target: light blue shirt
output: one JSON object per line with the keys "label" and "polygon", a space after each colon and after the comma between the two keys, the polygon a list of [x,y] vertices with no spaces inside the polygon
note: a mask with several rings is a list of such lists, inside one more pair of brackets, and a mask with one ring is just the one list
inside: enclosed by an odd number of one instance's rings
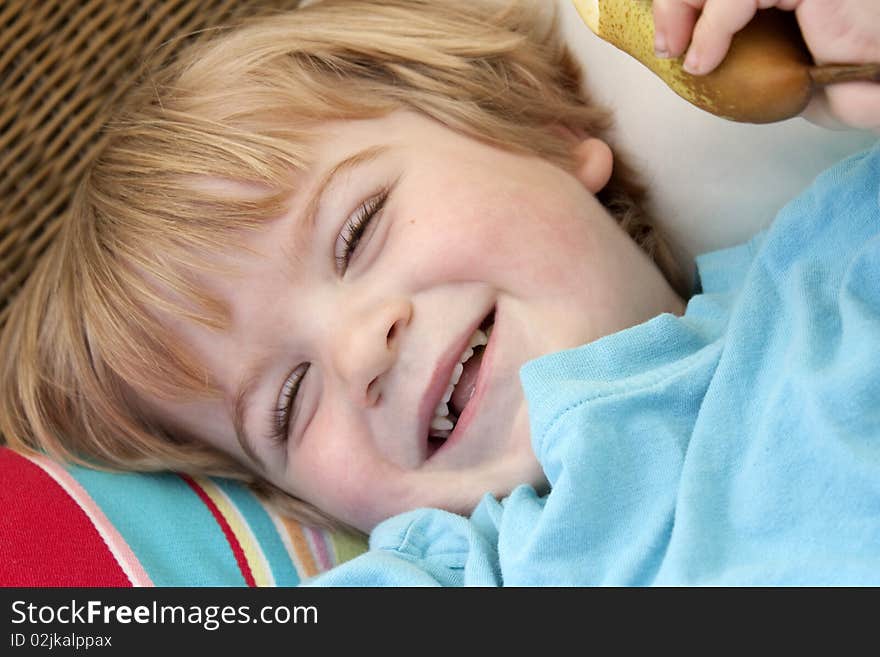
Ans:
{"label": "light blue shirt", "polygon": [[544,498],[525,485],[500,502],[487,494],[469,518],[431,509],[416,510],[384,521],[371,534],[370,551],[312,581],[317,585],[667,585],[880,584],[880,146],[837,164],[781,212],[771,228],[747,244],[697,258],[701,292],[692,298],[683,317],[664,315],[572,350],[549,355],[524,364],[520,375],[528,402],[534,450],[553,488]]}

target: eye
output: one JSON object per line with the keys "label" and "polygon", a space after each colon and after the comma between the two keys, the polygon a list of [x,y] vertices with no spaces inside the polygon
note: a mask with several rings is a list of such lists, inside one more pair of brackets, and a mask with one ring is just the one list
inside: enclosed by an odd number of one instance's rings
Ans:
{"label": "eye", "polygon": [[310,363],[303,363],[297,367],[285,381],[283,385],[276,405],[272,412],[271,421],[272,432],[271,437],[274,443],[282,444],[286,441],[289,434],[292,419],[295,415],[298,393],[302,382],[310,366]]}
{"label": "eye", "polygon": [[353,256],[357,250],[358,246],[374,218],[379,215],[385,204],[389,194],[387,188],[369,199],[363,202],[347,221],[341,230],[335,250],[336,268],[340,275],[345,273]]}

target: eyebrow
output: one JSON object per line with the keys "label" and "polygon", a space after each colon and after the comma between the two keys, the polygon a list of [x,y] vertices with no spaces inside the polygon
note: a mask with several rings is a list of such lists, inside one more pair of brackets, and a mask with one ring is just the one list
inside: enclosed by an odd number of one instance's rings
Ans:
{"label": "eyebrow", "polygon": [[[295,221],[299,228],[295,231],[299,236],[298,243],[308,244],[312,239],[323,199],[326,192],[341,175],[373,161],[391,149],[388,145],[379,145],[364,149],[340,161],[325,173],[317,184],[300,218]],[[257,441],[247,433],[245,421],[251,398],[260,380],[263,367],[263,362],[253,368],[241,379],[241,383],[233,398],[233,422],[237,440],[245,454],[263,470],[267,469],[264,461],[259,457],[256,449]]]}

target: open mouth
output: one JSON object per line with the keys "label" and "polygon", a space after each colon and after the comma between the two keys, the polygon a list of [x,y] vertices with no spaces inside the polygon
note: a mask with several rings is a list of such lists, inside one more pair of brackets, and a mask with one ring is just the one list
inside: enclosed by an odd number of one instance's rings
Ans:
{"label": "open mouth", "polygon": [[471,336],[467,345],[453,368],[450,379],[430,422],[428,433],[428,458],[444,445],[454,430],[461,415],[474,394],[485,349],[494,326],[495,314],[493,309]]}

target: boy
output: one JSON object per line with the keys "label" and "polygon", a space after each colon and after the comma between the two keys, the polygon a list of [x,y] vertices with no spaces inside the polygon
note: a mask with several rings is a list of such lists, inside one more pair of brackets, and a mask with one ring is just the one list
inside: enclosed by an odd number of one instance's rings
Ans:
{"label": "boy", "polygon": [[[48,370],[32,376],[62,382],[54,396],[25,379],[16,405],[33,426],[34,445],[51,450],[45,408],[78,422],[85,443],[64,448],[117,464],[237,473],[241,464],[261,480],[365,532],[393,515],[372,537],[373,552],[325,578],[325,583],[547,583],[724,581],[724,577],[790,580],[805,567],[795,559],[752,572],[753,541],[722,567],[693,558],[696,547],[715,560],[742,532],[715,522],[717,510],[736,512],[722,479],[752,472],[702,436],[729,429],[733,414],[765,450],[762,420],[778,418],[778,406],[742,396],[742,381],[758,392],[779,382],[756,377],[754,341],[778,337],[778,324],[763,332],[750,290],[768,291],[763,279],[738,287],[751,254],[746,247],[716,256],[700,268],[704,293],[686,308],[673,285],[613,220],[637,221],[638,213],[604,138],[605,117],[573,97],[571,65],[551,42],[528,49],[514,33],[525,30],[541,45],[538,16],[512,10],[388,1],[351,19],[352,3],[325,2],[251,31],[240,30],[155,81],[156,101],[135,100],[88,186],[61,251],[67,279],[43,278],[44,288],[67,302],[41,322],[37,303],[25,314],[36,340],[18,323],[3,345],[25,344],[32,355],[50,335],[68,333],[62,358],[92,362],[92,380],[69,362],[38,361]],[[878,538],[868,510],[865,523],[842,524],[841,540],[860,558],[837,577],[857,580],[878,571],[865,547]],[[870,239],[876,197],[855,202],[848,239]],[[325,54],[327,28],[347,22],[356,47]],[[108,418],[123,424],[125,445],[98,442],[93,425]],[[845,166],[864,189],[877,171],[875,154]],[[877,380],[847,361],[846,377],[868,399]],[[776,249],[771,238],[762,249],[769,264],[790,253],[788,235]],[[848,420],[877,433],[863,402]],[[294,56],[290,25],[311,19]],[[872,474],[847,471],[848,481],[863,494]],[[822,484],[831,509],[841,502],[836,480]],[[283,47],[273,69],[263,69],[265,50]],[[285,90],[283,67],[295,68],[299,87]],[[839,283],[845,272],[829,267],[820,277]],[[516,375],[521,370],[529,401],[528,412]],[[829,556],[821,551],[805,555],[807,565]],[[739,326],[746,349],[732,349]],[[790,450],[778,444],[770,465]],[[397,515],[421,506],[446,509]],[[112,231],[118,217],[126,217],[125,231]],[[488,30],[494,24],[517,26],[502,33]],[[210,395],[180,397],[181,388]],[[822,457],[845,459],[827,448]]]}
{"label": "boy", "polygon": [[[292,510],[315,520],[314,508],[364,531],[396,512],[433,503],[466,511],[487,490],[510,492],[506,480],[542,482],[530,448],[516,370],[524,357],[576,344],[682,304],[650,262],[604,215],[591,188],[646,250],[665,256],[639,204],[641,191],[602,140],[609,117],[578,94],[578,71],[538,3],[323,2],[236,30],[149,78],[108,129],[108,147],[89,173],[54,252],[36,275],[4,337],[4,367],[18,388],[4,396],[3,435],[62,457],[81,456],[124,468],[169,468],[253,478],[311,503]],[[417,467],[440,445],[463,404],[460,395],[433,421],[466,343],[494,315],[498,342],[506,312],[522,314],[492,398],[475,431],[495,436],[473,455],[473,483],[465,491],[457,464],[438,454],[429,469]],[[586,222],[592,215],[622,248],[621,257],[569,239],[570,225]],[[590,260],[626,272],[610,283],[592,282],[559,258],[565,248],[581,268]],[[572,323],[571,303],[589,292],[613,317],[585,315],[576,321],[594,324],[587,336]],[[643,271],[650,284],[638,286],[626,263]],[[515,288],[511,302],[496,303],[499,289]],[[511,449],[488,446],[513,434]],[[301,439],[306,423],[322,440]],[[297,458],[287,462],[285,445],[297,445]]]}

